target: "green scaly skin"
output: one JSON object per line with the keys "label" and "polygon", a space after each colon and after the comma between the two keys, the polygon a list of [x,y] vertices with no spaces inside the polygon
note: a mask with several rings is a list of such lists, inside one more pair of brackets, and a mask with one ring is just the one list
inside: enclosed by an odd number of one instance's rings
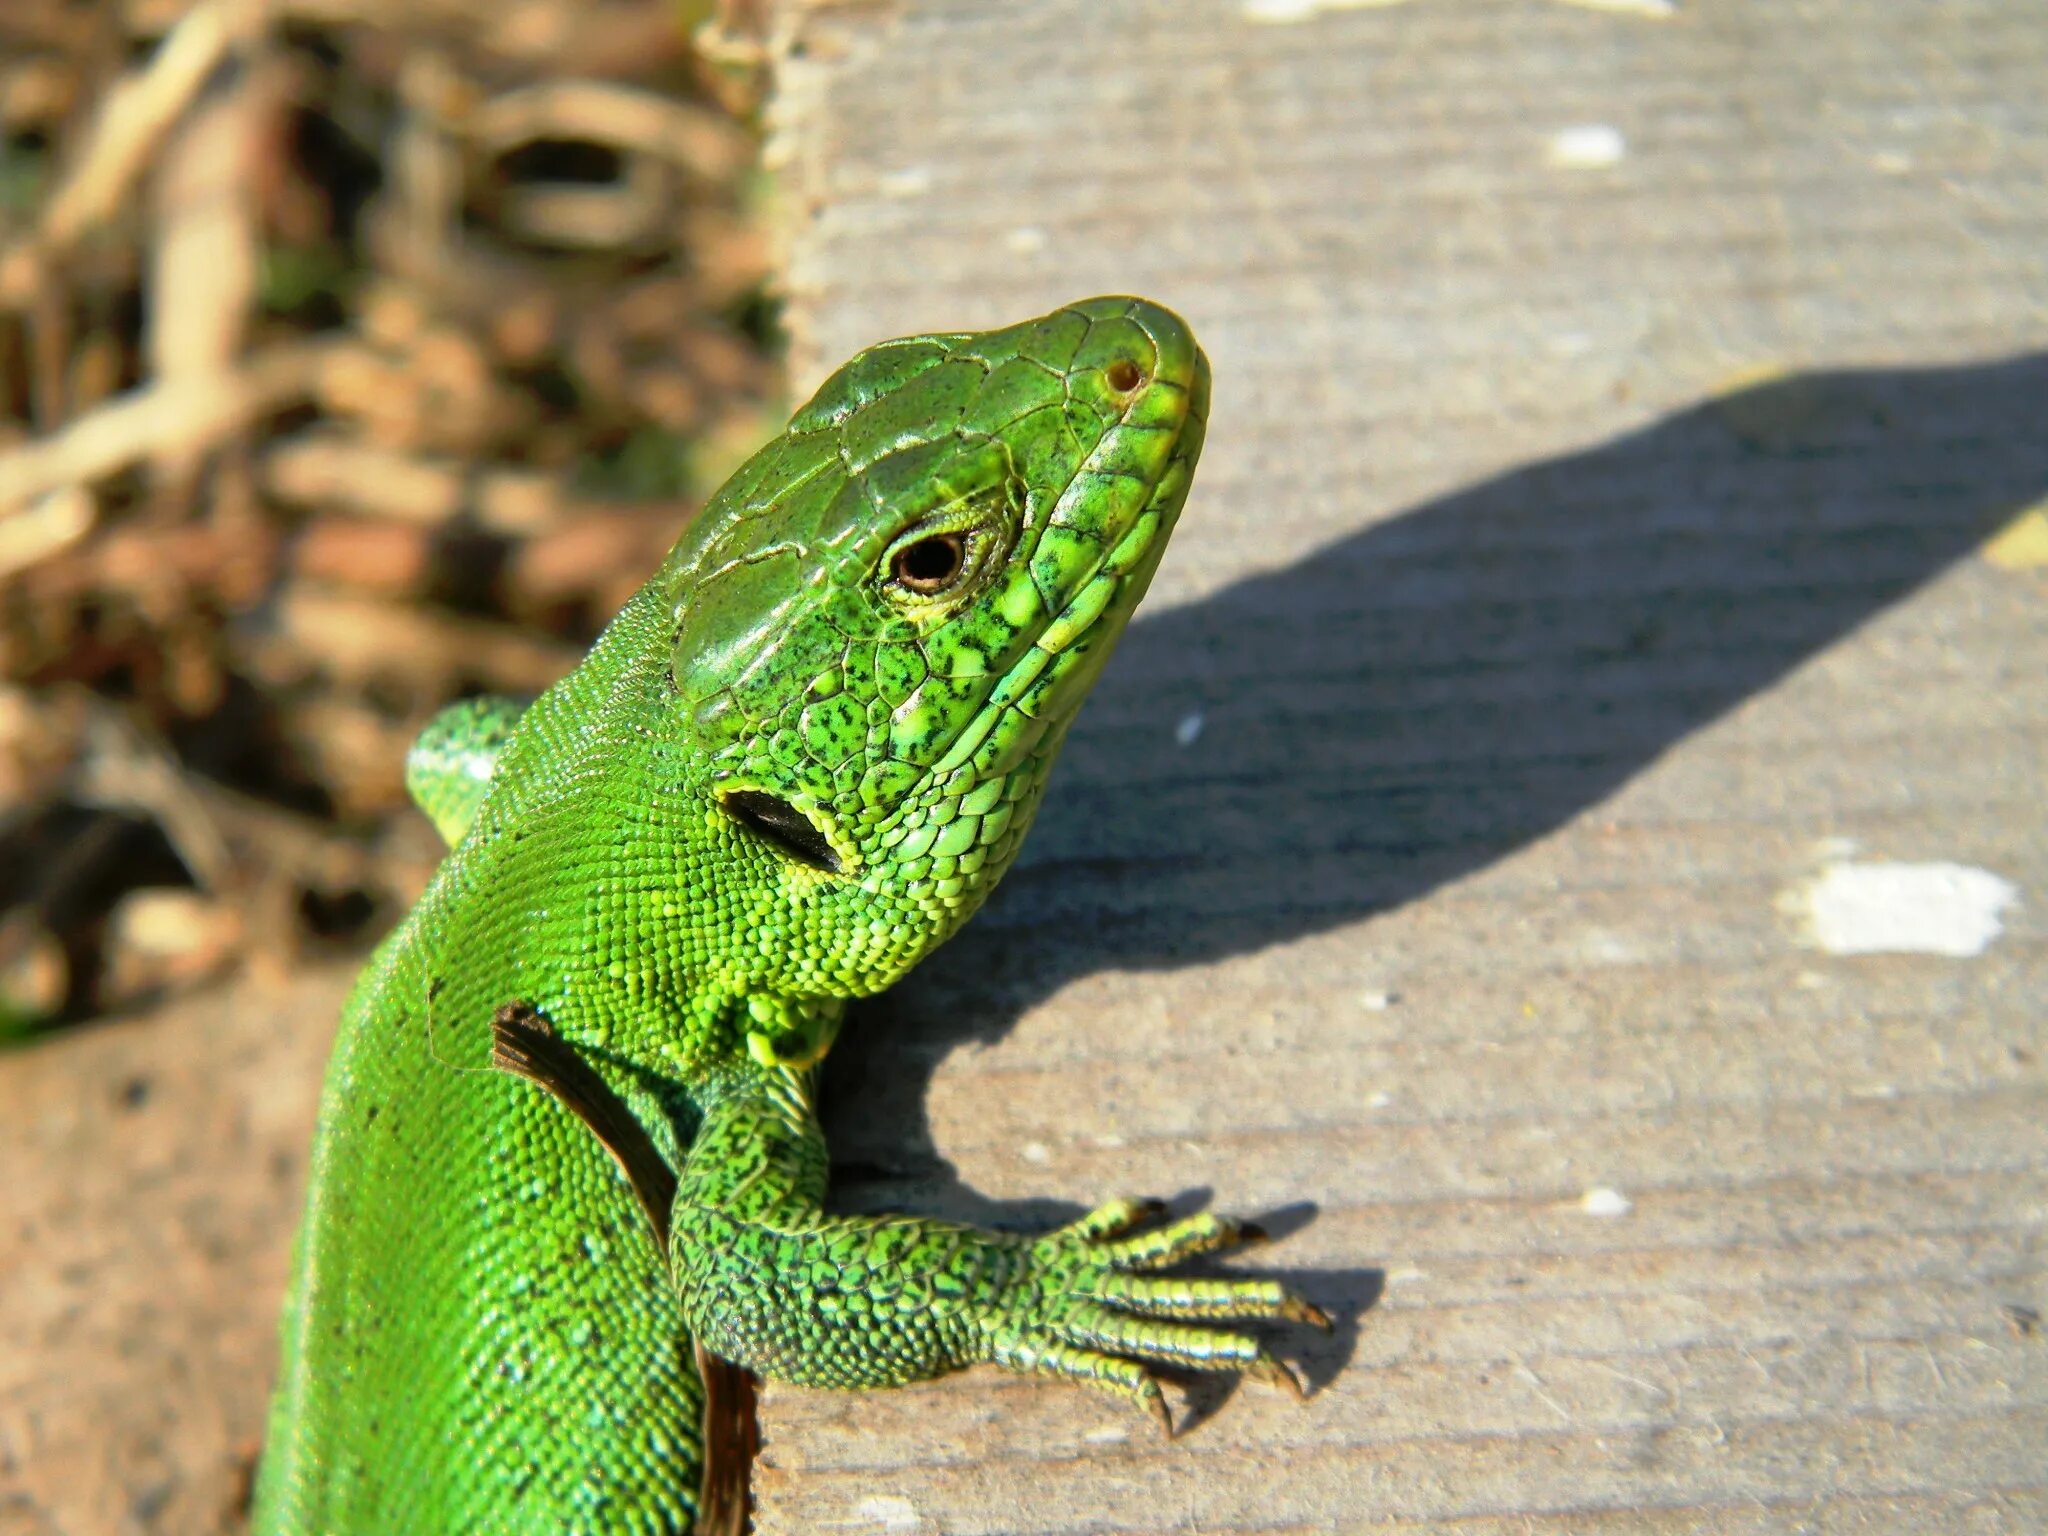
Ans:
{"label": "green scaly skin", "polygon": [[[1147,1361],[1291,1378],[1247,1335],[1197,1326],[1203,1319],[1318,1317],[1272,1282],[1147,1275],[1251,1234],[1208,1214],[1147,1229],[1156,1207],[1122,1200],[1036,1240],[925,1219],[829,1217],[812,1079],[849,998],[882,990],[960,927],[1016,855],[1067,727],[1156,569],[1200,452],[1208,399],[1207,365],[1182,321],[1154,304],[1121,298],[1088,301],[1006,330],[886,342],[853,359],[721,491],[575,671],[526,710],[498,700],[455,707],[429,729],[408,768],[414,794],[455,846],[414,911],[377,953],[347,1004],[324,1095],[254,1525],[259,1534],[689,1532],[700,1488],[702,1400],[690,1335],[717,1355],[777,1379],[839,1387],[893,1386],[980,1361],[1100,1383],[1164,1414]],[[600,1143],[545,1094],[490,1067],[493,1018],[516,1002],[599,1074],[677,1176],[667,1265]]]}

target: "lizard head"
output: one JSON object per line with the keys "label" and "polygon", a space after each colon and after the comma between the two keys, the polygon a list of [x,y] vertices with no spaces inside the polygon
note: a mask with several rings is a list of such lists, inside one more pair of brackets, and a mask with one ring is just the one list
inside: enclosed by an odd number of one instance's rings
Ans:
{"label": "lizard head", "polygon": [[970,916],[1018,851],[1064,733],[1150,581],[1186,495],[1202,442],[1209,395],[1207,362],[1180,318],[1144,300],[1104,297],[999,331],[907,338],[870,348],[829,379],[780,436],[739,470],[683,538],[661,575],[674,617],[672,671],[680,720],[724,857],[724,902],[753,930],[777,929],[777,942],[758,947],[806,973],[740,978],[747,984],[839,996],[885,986]]}

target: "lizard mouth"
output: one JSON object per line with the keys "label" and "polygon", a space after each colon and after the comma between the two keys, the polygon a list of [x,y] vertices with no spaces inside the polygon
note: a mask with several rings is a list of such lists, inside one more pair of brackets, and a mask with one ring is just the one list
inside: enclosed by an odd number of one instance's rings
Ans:
{"label": "lizard mouth", "polygon": [[755,788],[729,791],[718,799],[720,808],[736,825],[764,841],[795,862],[820,872],[837,875],[843,872],[844,862],[819,823],[791,802]]}

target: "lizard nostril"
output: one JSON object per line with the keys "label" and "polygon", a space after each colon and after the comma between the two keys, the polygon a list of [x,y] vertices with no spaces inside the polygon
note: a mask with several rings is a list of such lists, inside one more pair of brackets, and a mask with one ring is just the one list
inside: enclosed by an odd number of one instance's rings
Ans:
{"label": "lizard nostril", "polygon": [[1120,393],[1128,393],[1136,389],[1143,380],[1143,372],[1136,363],[1126,358],[1113,363],[1107,368],[1105,376],[1111,388]]}

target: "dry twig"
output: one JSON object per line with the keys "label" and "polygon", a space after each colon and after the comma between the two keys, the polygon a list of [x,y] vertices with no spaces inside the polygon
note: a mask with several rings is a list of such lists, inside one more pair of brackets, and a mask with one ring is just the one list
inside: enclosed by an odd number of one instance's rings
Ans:
{"label": "dry twig", "polygon": [[[667,0],[135,0],[87,14],[61,0],[0,2],[0,128],[12,137],[0,247],[0,855],[44,872],[33,893],[0,892],[0,1025],[194,983],[229,957],[288,953],[306,932],[337,933],[418,885],[434,852],[407,846],[400,772],[406,740],[432,710],[462,689],[534,693],[563,673],[691,515],[699,482],[759,428],[774,369],[734,316],[758,320],[768,243],[742,212],[754,143],[724,101],[752,110],[730,58],[707,64]],[[727,2],[727,35],[758,31],[753,1]],[[118,70],[143,39],[161,37],[140,65]]]}
{"label": "dry twig", "polygon": [[266,20],[266,0],[200,0],[175,27],[148,63],[109,93],[80,162],[46,204],[35,237],[27,244],[0,256],[0,308],[18,307],[34,296],[44,264],[62,255],[91,228],[107,221],[128,197],[163,135],[191,103],[223,59]]}
{"label": "dry twig", "polygon": [[203,448],[265,416],[313,397],[326,377],[356,351],[349,342],[317,340],[272,348],[239,369],[198,380],[147,385],[104,404],[53,435],[0,455],[0,523],[36,499],[66,488],[98,482],[146,458],[177,448]]}

